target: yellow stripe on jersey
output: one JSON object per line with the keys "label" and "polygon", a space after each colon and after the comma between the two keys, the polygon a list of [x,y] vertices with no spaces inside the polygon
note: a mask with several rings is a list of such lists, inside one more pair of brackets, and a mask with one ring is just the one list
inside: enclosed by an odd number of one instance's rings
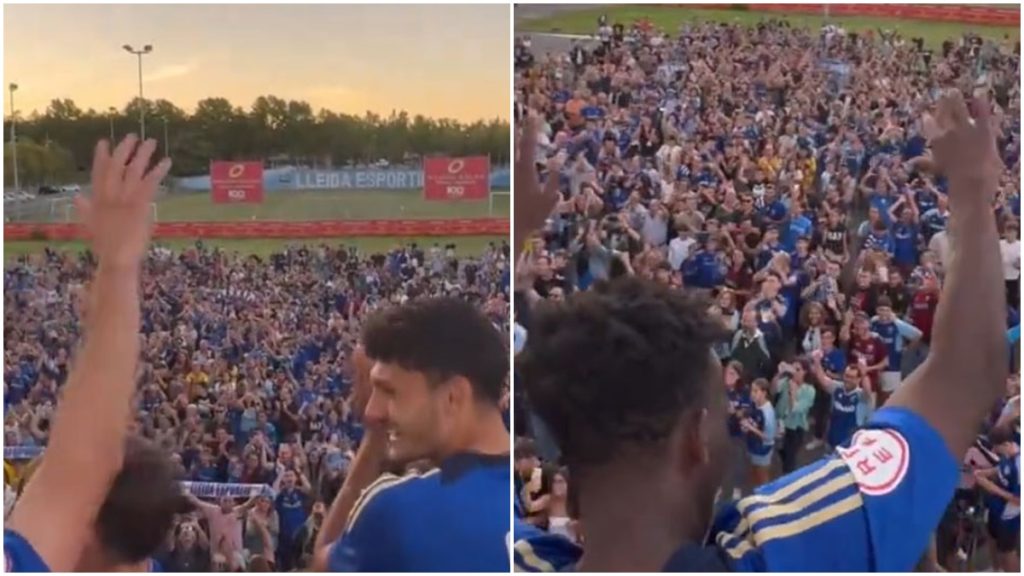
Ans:
{"label": "yellow stripe on jersey", "polygon": [[737,504],[737,509],[743,515],[746,509],[756,504],[777,502],[789,496],[838,469],[846,466],[845,462],[837,458],[830,461],[815,471],[800,477],[794,481],[781,487],[774,492],[761,494],[755,494],[742,498]]}
{"label": "yellow stripe on jersey", "polygon": [[797,498],[791,502],[781,503],[773,503],[755,510],[743,516],[737,526],[732,532],[736,535],[742,537],[747,530],[756,522],[780,516],[798,513],[808,508],[845,488],[854,484],[854,478],[848,474],[837,477]]}
{"label": "yellow stripe on jersey", "polygon": [[349,531],[367,504],[375,497],[386,490],[402,484],[413,479],[430,477],[440,471],[436,468],[428,471],[422,474],[414,473],[410,473],[402,476],[398,476],[394,474],[386,473],[369,485],[362,493],[354,505],[345,527],[345,532]]}
{"label": "yellow stripe on jersey", "polygon": [[556,571],[553,565],[537,555],[529,541],[525,540],[520,540],[514,544],[514,552],[518,554],[521,559],[522,567],[519,562],[515,562],[514,569],[515,572],[528,572],[532,571],[547,572],[554,572]]}
{"label": "yellow stripe on jersey", "polygon": [[760,546],[777,539],[786,538],[809,531],[814,528],[862,507],[864,502],[860,491],[808,515],[785,523],[754,530],[748,539],[741,539],[732,534],[720,533],[716,539],[720,548],[727,552],[731,557],[739,559],[753,548],[752,542]]}
{"label": "yellow stripe on jersey", "polygon": [[[752,547],[747,541],[749,531],[753,522],[783,515],[797,513],[810,507],[850,485],[853,481],[852,475],[848,473],[838,477],[815,489],[791,503],[781,504],[779,502],[813,483],[846,466],[842,460],[835,459],[828,462],[815,471],[800,477],[770,493],[756,494],[741,499],[737,504],[737,509],[741,515],[741,519],[730,533],[719,534],[716,539],[720,546],[736,558],[740,556]],[[757,504],[768,504],[766,506],[747,514],[748,509]],[[733,555],[733,546],[738,551]]]}

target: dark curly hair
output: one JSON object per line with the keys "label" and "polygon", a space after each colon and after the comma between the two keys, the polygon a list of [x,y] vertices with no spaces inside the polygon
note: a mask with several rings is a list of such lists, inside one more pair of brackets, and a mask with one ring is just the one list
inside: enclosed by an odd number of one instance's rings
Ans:
{"label": "dark curly hair", "polygon": [[479,309],[467,302],[456,297],[415,299],[405,304],[383,310],[373,315],[366,324],[362,336],[367,355],[374,360],[398,365],[404,369],[424,373],[433,384],[455,376],[465,377],[470,383],[478,400],[497,405],[500,401],[509,365],[507,348],[504,343],[504,337]]}
{"label": "dark curly hair", "polygon": [[129,436],[126,441],[124,462],[100,510],[96,524],[98,538],[110,561],[121,563],[138,563],[153,555],[164,542],[174,523],[175,516],[192,511],[192,504],[184,494],[178,481],[176,468],[168,454],[153,442],[139,436]]}
{"label": "dark curly hair", "polygon": [[710,347],[725,336],[726,327],[708,314],[710,302],[696,292],[674,290],[655,282],[631,276],[597,284],[593,290],[572,295],[565,303],[544,303],[537,309],[534,322],[517,367],[530,403],[551,430],[568,465],[605,463],[624,445],[646,447],[666,439],[685,410],[706,404],[711,389],[708,380],[716,363]]}

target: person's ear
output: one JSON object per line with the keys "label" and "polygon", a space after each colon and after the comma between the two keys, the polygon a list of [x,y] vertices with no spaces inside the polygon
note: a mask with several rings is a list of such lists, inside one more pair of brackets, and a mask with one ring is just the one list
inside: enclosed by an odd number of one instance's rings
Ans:
{"label": "person's ear", "polygon": [[462,376],[453,376],[445,385],[445,405],[452,409],[467,405],[473,398],[473,393],[472,386],[468,379]]}
{"label": "person's ear", "polygon": [[682,473],[689,474],[694,469],[707,464],[710,460],[710,428],[708,424],[708,412],[705,407],[698,410],[689,411],[682,416],[675,432],[670,435],[671,452],[679,456],[679,464]]}

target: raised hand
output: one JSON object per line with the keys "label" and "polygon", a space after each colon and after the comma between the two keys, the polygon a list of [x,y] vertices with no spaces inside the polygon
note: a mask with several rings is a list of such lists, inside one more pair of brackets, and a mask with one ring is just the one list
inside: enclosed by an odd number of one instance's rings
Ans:
{"label": "raised hand", "polygon": [[514,217],[515,228],[513,236],[516,252],[522,249],[522,243],[528,235],[542,228],[550,215],[559,197],[557,174],[551,173],[542,189],[536,167],[537,132],[539,128],[539,119],[531,114],[524,122],[522,133],[517,142],[515,168]]}
{"label": "raised hand", "polygon": [[[972,99],[970,112],[959,91],[955,91],[940,98],[936,114],[924,116],[923,132],[930,142],[932,150],[931,168],[961,186],[951,186],[950,202],[959,204],[975,202],[988,207],[997,192],[1000,176],[1004,167],[997,151],[995,133],[992,126],[991,105],[986,99]],[[955,197],[954,192],[962,190],[970,193],[964,198]]]}
{"label": "raised hand", "polygon": [[99,141],[95,149],[91,176],[92,194],[88,197],[81,195],[75,198],[76,208],[91,240],[92,248],[103,268],[138,268],[147,248],[151,231],[150,206],[158,186],[171,167],[170,159],[164,158],[153,169],[148,168],[157,143],[151,138],[139,145],[136,135],[129,135],[121,141],[111,154],[108,141]]}

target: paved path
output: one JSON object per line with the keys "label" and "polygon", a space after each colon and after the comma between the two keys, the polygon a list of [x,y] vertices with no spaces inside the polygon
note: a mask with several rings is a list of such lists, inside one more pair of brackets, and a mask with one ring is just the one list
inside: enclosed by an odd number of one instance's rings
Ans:
{"label": "paved path", "polygon": [[[545,18],[561,13],[574,11],[598,9],[605,7],[612,7],[616,5],[582,4],[563,5],[545,4],[536,5],[528,4],[520,4],[515,6],[514,11],[515,22],[517,26],[516,34],[520,36],[519,25],[526,21]],[[549,52],[567,52],[572,48],[573,40],[586,39],[590,41],[587,37],[564,34],[530,33],[534,55],[539,55]],[[596,32],[596,20],[594,27]]]}
{"label": "paved path", "polygon": [[586,4],[574,4],[568,5],[560,4],[517,4],[514,8],[514,14],[516,25],[527,20],[547,18],[561,13],[584,10],[597,9],[604,7],[612,7],[616,5]]}

